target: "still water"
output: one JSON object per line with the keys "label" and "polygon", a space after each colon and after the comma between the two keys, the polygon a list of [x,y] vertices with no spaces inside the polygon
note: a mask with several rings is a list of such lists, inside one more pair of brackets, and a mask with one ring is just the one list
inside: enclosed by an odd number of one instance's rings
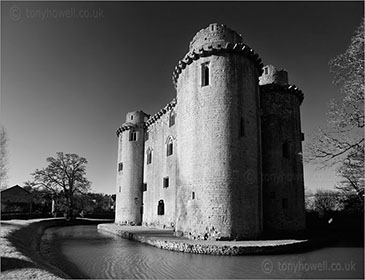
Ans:
{"label": "still water", "polygon": [[207,278],[214,279],[243,278],[363,278],[364,272],[363,264],[364,260],[363,255],[364,251],[363,247],[335,247],[319,249],[309,252],[297,254],[246,256],[215,256],[192,254],[168,251],[128,240],[109,234],[98,232],[96,224],[86,226],[58,227],[47,229],[42,237],[41,252],[54,264],[73,278],[93,278],[102,279],[113,278],[117,279],[126,278],[158,278],[198,279]]}

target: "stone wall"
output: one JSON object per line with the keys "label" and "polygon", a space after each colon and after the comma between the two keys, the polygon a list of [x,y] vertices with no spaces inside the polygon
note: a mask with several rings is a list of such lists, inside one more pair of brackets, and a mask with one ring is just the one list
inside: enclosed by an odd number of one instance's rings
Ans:
{"label": "stone wall", "polygon": [[[170,114],[175,111],[172,108],[167,111],[156,121],[149,125],[147,130],[148,138],[145,142],[144,169],[144,177],[143,181],[147,189],[143,193],[143,225],[160,228],[173,228],[175,223],[176,179],[176,148],[177,144],[176,129],[176,125],[169,126]],[[164,206],[163,215],[158,215],[158,204],[162,199]],[[172,154],[167,157],[167,145],[172,142]],[[152,153],[152,160],[150,164],[147,164],[147,155],[149,151]],[[164,186],[163,178],[168,178],[168,187]]]}

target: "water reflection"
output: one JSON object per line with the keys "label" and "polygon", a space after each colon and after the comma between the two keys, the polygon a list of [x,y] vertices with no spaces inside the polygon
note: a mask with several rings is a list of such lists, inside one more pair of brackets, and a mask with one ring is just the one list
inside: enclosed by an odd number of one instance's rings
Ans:
{"label": "water reflection", "polygon": [[[182,279],[195,279],[262,278],[363,278],[363,248],[327,248],[305,253],[298,254],[259,256],[212,256],[174,252],[158,249],[150,246],[120,238],[111,234],[99,233],[95,225],[47,229],[42,239],[41,252],[49,258],[52,262],[74,278],[85,278],[85,277],[102,279],[109,278],[143,278],[166,279],[177,278]],[[350,262],[355,263],[355,267],[350,267]]]}

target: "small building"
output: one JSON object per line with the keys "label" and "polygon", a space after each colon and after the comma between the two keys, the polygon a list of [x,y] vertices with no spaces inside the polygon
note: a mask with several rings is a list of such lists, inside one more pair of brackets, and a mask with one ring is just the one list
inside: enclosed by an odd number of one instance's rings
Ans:
{"label": "small building", "polygon": [[4,213],[31,213],[32,211],[32,207],[33,199],[31,193],[26,190],[18,185],[16,185],[12,187],[1,191],[1,212]]}

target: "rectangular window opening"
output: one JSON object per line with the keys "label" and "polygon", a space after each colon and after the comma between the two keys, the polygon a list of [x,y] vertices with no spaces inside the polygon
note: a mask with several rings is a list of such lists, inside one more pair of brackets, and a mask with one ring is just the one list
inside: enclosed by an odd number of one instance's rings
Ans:
{"label": "rectangular window opening", "polygon": [[202,78],[201,82],[202,86],[208,86],[209,84],[209,63],[205,63],[201,65],[201,78]]}
{"label": "rectangular window opening", "polygon": [[152,162],[152,151],[148,151],[147,156],[147,164],[151,164]]}
{"label": "rectangular window opening", "polygon": [[192,192],[192,198],[194,201],[195,197],[195,192]]}
{"label": "rectangular window opening", "polygon": [[175,115],[174,111],[171,111],[169,117],[169,127],[173,126],[174,124],[175,126]]}
{"label": "rectangular window opening", "polygon": [[121,161],[118,165],[118,171],[124,170],[123,169],[123,164]]}
{"label": "rectangular window opening", "polygon": [[147,183],[143,183],[143,192],[147,191]]}
{"label": "rectangular window opening", "polygon": [[131,130],[129,136],[129,141],[137,141],[137,132],[133,130]]}
{"label": "rectangular window opening", "polygon": [[163,188],[168,188],[169,186],[169,177],[164,177],[163,180]]}
{"label": "rectangular window opening", "polygon": [[173,154],[173,143],[171,142],[167,144],[167,156],[169,156]]}

